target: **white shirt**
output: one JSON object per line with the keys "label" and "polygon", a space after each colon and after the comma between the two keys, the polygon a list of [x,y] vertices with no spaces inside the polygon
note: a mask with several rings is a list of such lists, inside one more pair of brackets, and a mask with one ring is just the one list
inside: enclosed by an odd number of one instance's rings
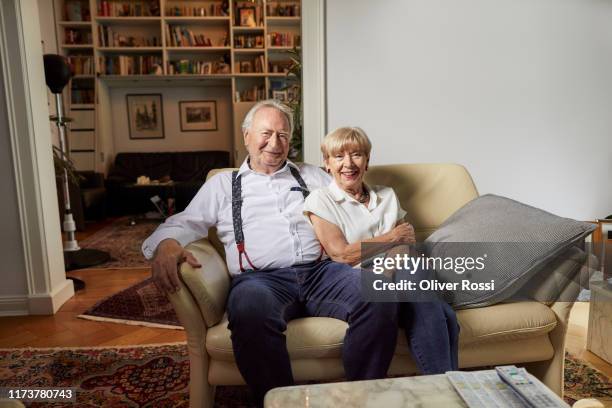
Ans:
{"label": "white shirt", "polygon": [[393,189],[385,186],[366,186],[370,194],[370,200],[367,206],[360,203],[339,187],[333,180],[327,187],[314,191],[307,197],[304,207],[304,213],[307,219],[310,213],[314,214],[339,227],[343,233],[347,242],[352,243],[372,238],[391,231],[398,222],[403,219],[406,213],[401,207],[398,199]]}
{"label": "white shirt", "polygon": [[[289,165],[298,168],[310,191],[328,184],[330,179],[328,175],[318,167],[306,164],[298,166],[288,161],[282,168],[270,175],[258,173],[250,169],[246,159],[237,173],[241,175],[242,195],[242,217],[245,248],[250,260],[257,269],[287,267],[316,260],[320,255],[321,247],[311,226],[304,218],[303,211],[304,199],[301,191],[291,191],[291,187],[300,187],[289,169]],[[184,211],[170,217],[149,237],[143,243],[142,250],[145,257],[151,259],[159,243],[165,239],[172,238],[176,240],[184,247],[190,243],[207,236],[209,228],[216,227],[218,236],[225,248],[227,265],[231,274],[235,275],[240,274],[240,270],[234,234],[232,214],[232,181],[231,172],[224,172],[214,176],[204,184]],[[251,268],[243,255],[243,265],[246,269]]]}

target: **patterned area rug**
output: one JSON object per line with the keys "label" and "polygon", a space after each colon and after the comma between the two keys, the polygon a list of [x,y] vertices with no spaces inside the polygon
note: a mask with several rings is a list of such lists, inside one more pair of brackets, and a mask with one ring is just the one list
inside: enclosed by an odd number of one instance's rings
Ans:
{"label": "patterned area rug", "polygon": [[596,398],[603,402],[605,407],[612,407],[612,381],[605,374],[581,361],[570,354],[566,353],[565,363],[564,394],[565,400],[571,405],[578,400],[584,398]]}
{"label": "patterned area rug", "polygon": [[167,299],[157,288],[150,278],[102,300],[78,317],[90,320],[108,321],[118,323],[175,329],[183,329],[177,317],[172,305]]}
{"label": "patterned area rug", "polygon": [[[147,407],[151,408],[188,407],[189,360],[185,343],[176,344],[130,347],[102,348],[10,349],[0,350],[0,386],[39,387],[76,387],[77,402],[31,403],[29,407]],[[215,407],[239,407],[248,405],[248,391],[246,387],[218,387],[216,395]]]}
{"label": "patterned area rug", "polygon": [[110,225],[98,231],[89,237],[79,242],[80,246],[86,248],[93,248],[109,252],[111,256],[111,260],[104,264],[95,267],[97,268],[114,268],[147,267],[149,265],[141,253],[141,247],[144,240],[156,229],[160,222],[156,220],[138,219],[135,225],[130,225],[130,217],[122,217],[114,222]]}
{"label": "patterned area rug", "polygon": [[[108,348],[10,349],[0,349],[0,386],[39,387],[77,387],[77,403],[45,403],[46,407],[188,407],[189,364],[186,344],[179,344]],[[610,379],[601,373],[585,365],[570,355],[566,355],[566,401],[571,404],[578,399],[592,397],[612,402]],[[247,407],[249,400],[247,388],[243,386],[217,387],[215,407]],[[32,403],[30,407],[42,407],[42,403]]]}

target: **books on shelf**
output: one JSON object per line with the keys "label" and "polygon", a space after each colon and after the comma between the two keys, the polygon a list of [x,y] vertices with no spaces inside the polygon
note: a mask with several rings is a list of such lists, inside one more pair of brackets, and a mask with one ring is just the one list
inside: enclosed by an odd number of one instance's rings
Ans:
{"label": "books on shelf", "polygon": [[214,45],[212,39],[203,34],[198,34],[194,32],[186,27],[173,25],[166,25],[166,43],[173,47],[201,47],[224,46],[229,46],[229,35],[227,34],[221,39],[216,42],[218,43]]}
{"label": "books on shelf", "polygon": [[138,37],[122,34],[114,28],[110,26],[99,25],[98,27],[99,47],[144,47],[161,46],[159,38],[155,36],[145,37]]}
{"label": "books on shelf", "polygon": [[299,17],[301,14],[300,3],[290,3],[272,2],[268,2],[266,6],[267,17]]}
{"label": "books on shelf", "polygon": [[103,17],[153,17],[160,16],[159,0],[122,1],[98,0],[98,16]]}
{"label": "books on shelf", "polygon": [[241,61],[235,64],[237,74],[238,73],[263,73],[265,65],[265,59],[264,55],[260,55],[252,60],[248,60]]}
{"label": "books on shelf", "polygon": [[236,91],[235,96],[235,102],[253,102],[262,100],[266,99],[265,86],[261,85],[254,85],[252,88],[241,91]]}
{"label": "books on shelf", "polygon": [[88,28],[84,29],[64,28],[64,44],[79,45],[92,45],[93,42],[91,30],[88,29]]}
{"label": "books on shelf", "polygon": [[90,21],[91,19],[90,11],[89,6],[89,2],[80,0],[68,0],[64,5],[64,20],[67,21],[79,22],[84,21]]}
{"label": "books on shelf", "polygon": [[159,75],[163,74],[162,63],[162,57],[154,55],[136,55],[132,56],[118,55],[116,56],[107,56],[99,57],[99,61],[100,73],[106,75],[145,75],[152,74]]}
{"label": "books on shelf", "polygon": [[75,75],[94,75],[93,57],[91,56],[76,55],[72,55],[67,57],[70,64],[73,68]]}
{"label": "books on shelf", "polygon": [[234,48],[243,48],[247,49],[258,48],[264,49],[264,39],[263,35],[248,34],[244,35],[240,35],[234,34]]}
{"label": "books on shelf", "polygon": [[201,6],[187,6],[184,4],[166,7],[166,16],[183,17],[199,17],[216,16],[220,17],[225,16],[229,16],[229,6],[228,2],[219,2],[211,4],[207,7]]}
{"label": "books on shelf", "polygon": [[169,61],[167,65],[167,75],[194,74],[207,75],[214,74],[230,74],[230,65],[222,61],[208,61],[188,60],[184,59],[177,61]]}
{"label": "books on shelf", "polygon": [[300,35],[288,32],[272,32],[267,34],[268,46],[275,47],[299,47],[300,45],[301,39]]}

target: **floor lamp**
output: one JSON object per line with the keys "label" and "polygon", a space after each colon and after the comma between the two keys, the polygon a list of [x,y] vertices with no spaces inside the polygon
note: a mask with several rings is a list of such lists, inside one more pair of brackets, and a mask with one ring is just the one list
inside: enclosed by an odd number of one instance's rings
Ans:
{"label": "floor lamp", "polygon": [[[64,261],[66,271],[91,267],[106,262],[110,259],[110,255],[106,252],[95,249],[80,248],[75,235],[76,228],[71,209],[70,199],[68,170],[64,167],[61,174],[64,203],[65,209],[64,213],[63,228],[65,238],[63,246],[64,250]],[[72,73],[67,60],[64,56],[53,54],[44,54],[45,81],[47,85],[55,97],[57,115],[49,118],[57,124],[59,136],[60,148],[63,159],[68,159],[68,154],[66,131],[66,124],[70,119],[65,116],[62,95],[63,90],[70,80]],[[81,283],[84,288],[84,283],[73,278],[77,291]]]}

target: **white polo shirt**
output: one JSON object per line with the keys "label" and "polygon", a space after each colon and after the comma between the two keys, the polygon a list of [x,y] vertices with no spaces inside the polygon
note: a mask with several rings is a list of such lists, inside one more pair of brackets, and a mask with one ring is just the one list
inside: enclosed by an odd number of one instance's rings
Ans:
{"label": "white polo shirt", "polygon": [[[306,164],[297,165],[289,161],[281,169],[270,175],[255,172],[250,169],[245,159],[238,172],[242,179],[242,217],[245,249],[254,266],[258,269],[287,267],[316,260],[320,255],[321,247],[311,226],[303,216],[304,199],[298,183],[289,170],[289,165],[298,168],[303,179],[311,191],[326,185],[330,182],[330,176],[318,167]],[[235,242],[232,214],[232,187],[231,172],[224,172],[214,176],[204,184],[184,211],[170,217],[143,243],[142,250],[145,257],[151,259],[159,243],[165,239],[172,238],[176,240],[183,246],[207,236],[209,228],[216,226],[218,236],[225,248],[227,265],[230,273],[235,275],[240,273],[237,248]],[[248,264],[243,256],[243,265],[248,268]]]}
{"label": "white polo shirt", "polygon": [[403,219],[406,213],[401,207],[398,199],[393,189],[385,186],[366,186],[370,193],[370,202],[366,205],[360,203],[339,187],[333,180],[328,186],[312,192],[307,198],[304,207],[304,214],[310,223],[308,215],[312,213],[339,227],[343,233],[348,244],[375,237],[388,232],[393,229],[397,222]]}

